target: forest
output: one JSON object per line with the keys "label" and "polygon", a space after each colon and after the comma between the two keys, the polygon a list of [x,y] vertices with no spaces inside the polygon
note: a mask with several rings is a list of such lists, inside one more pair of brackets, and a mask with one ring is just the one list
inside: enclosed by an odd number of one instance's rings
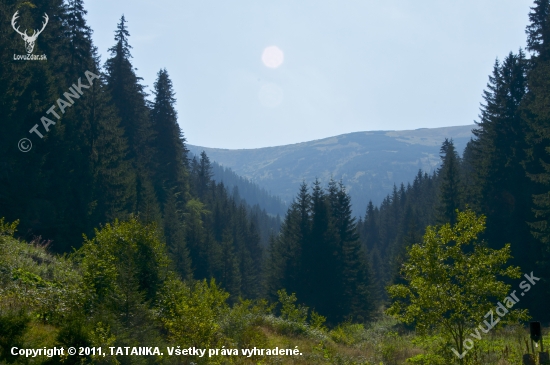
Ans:
{"label": "forest", "polygon": [[[525,326],[530,319],[545,323],[545,342],[550,346],[548,333],[550,288],[550,0],[534,0],[526,30],[528,47],[496,60],[485,90],[473,139],[461,154],[450,140],[441,141],[441,165],[433,172],[419,171],[410,183],[397,185],[378,207],[370,203],[362,218],[354,218],[351,199],[343,183],[333,179],[325,187],[318,181],[304,182],[282,218],[272,213],[283,205],[263,191],[240,192],[215,180],[214,172],[230,174],[211,162],[206,153],[191,156],[175,110],[176,99],[168,70],[160,68],[150,96],[132,64],[129,24],[123,15],[115,28],[108,59],[101,65],[82,0],[36,0],[32,2],[9,0],[0,3],[0,20],[9,25],[18,11],[18,22],[30,25],[48,15],[48,29],[34,46],[35,54],[47,54],[47,60],[0,59],[0,114],[4,123],[0,144],[0,363],[32,364],[142,364],[281,364],[520,364],[523,354],[530,351]],[[102,348],[77,356],[61,355],[30,358],[14,353],[13,348]],[[14,55],[23,52],[23,41],[10,27],[0,29],[0,48]],[[108,348],[159,347],[163,354],[126,356]],[[215,349],[223,354],[172,356],[175,348]],[[494,307],[502,321],[495,327],[475,328]],[[24,152],[17,142],[25,136],[33,148]],[[271,201],[270,214],[257,201]],[[272,354],[249,352],[253,349],[269,349]],[[520,300],[511,290],[522,288]]]}

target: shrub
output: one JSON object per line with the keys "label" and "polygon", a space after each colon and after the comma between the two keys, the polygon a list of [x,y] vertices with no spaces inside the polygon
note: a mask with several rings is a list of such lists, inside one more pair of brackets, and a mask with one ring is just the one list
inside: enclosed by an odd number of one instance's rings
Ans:
{"label": "shrub", "polygon": [[330,336],[335,342],[350,346],[356,344],[360,342],[364,339],[365,331],[365,327],[361,324],[355,324],[348,322],[344,322],[336,327],[335,329],[330,332]]}

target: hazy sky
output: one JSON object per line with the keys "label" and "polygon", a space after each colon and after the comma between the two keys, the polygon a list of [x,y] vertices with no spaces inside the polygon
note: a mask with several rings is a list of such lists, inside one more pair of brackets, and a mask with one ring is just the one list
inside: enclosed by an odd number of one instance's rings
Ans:
{"label": "hazy sky", "polygon": [[114,44],[113,33],[121,14],[127,18],[134,65],[146,86],[152,87],[159,69],[167,68],[175,87],[180,124],[189,143],[208,147],[231,148],[252,148],[301,142],[355,131],[376,130],[398,130],[471,124],[477,118],[481,96],[496,57],[501,58],[525,45],[525,29],[532,0],[334,0],[216,0],[91,0],[86,2],[89,23],[94,31],[94,40],[104,62],[108,55],[107,49]]}

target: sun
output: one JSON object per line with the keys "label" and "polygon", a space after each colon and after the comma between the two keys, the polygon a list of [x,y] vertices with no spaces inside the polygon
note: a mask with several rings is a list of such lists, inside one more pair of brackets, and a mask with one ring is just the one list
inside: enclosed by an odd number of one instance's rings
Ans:
{"label": "sun", "polygon": [[284,59],[284,54],[282,50],[276,46],[270,46],[265,48],[262,54],[262,61],[265,66],[269,68],[278,68],[283,63]]}

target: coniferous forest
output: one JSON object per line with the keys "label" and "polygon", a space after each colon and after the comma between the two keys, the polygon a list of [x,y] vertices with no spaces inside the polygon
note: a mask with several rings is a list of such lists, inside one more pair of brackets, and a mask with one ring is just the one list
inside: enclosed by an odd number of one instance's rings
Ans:
{"label": "coniferous forest", "polygon": [[[535,0],[528,17],[527,47],[496,61],[484,92],[474,136],[464,151],[457,151],[451,139],[441,141],[441,163],[436,171],[422,171],[394,188],[378,207],[371,203],[359,219],[352,214],[353,203],[344,185],[336,180],[303,182],[292,203],[281,217],[282,202],[251,185],[245,193],[216,180],[215,172],[235,181],[240,180],[202,154],[192,157],[175,108],[176,99],[169,71],[160,67],[150,96],[132,63],[131,24],[122,16],[114,28],[114,40],[103,64],[93,43],[83,0],[38,0],[31,2],[7,0],[0,3],[0,21],[9,25],[18,11],[20,23],[32,24],[48,13],[48,29],[34,46],[35,54],[47,54],[47,61],[22,61],[0,58],[0,112],[4,127],[0,142],[0,363],[219,364],[404,364],[520,364],[529,335],[524,326],[530,319],[543,322],[546,338],[550,313],[550,0]],[[510,315],[471,349],[464,335],[502,301]],[[103,352],[29,358],[12,349],[69,348],[101,348]],[[0,48],[7,54],[21,54],[22,40],[10,27],[0,27]],[[504,299],[528,273],[533,288],[517,301]],[[126,355],[108,349],[158,347],[164,354]],[[253,349],[290,349],[291,354],[245,354],[244,350]],[[203,349],[207,352],[172,356],[175,347]],[[33,143],[29,152],[16,145],[24,136]],[[227,353],[208,356],[208,349],[223,349]]]}

